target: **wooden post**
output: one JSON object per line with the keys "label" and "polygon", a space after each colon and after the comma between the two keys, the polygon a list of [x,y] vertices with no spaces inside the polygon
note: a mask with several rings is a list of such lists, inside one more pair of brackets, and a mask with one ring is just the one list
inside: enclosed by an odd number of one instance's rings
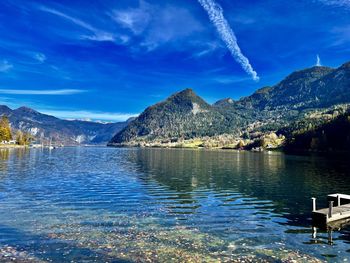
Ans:
{"label": "wooden post", "polygon": [[341,205],[341,201],[339,200],[341,200],[340,195],[337,195],[337,206],[340,206]]}
{"label": "wooden post", "polygon": [[316,198],[312,197],[311,200],[312,198],[312,211],[315,212],[316,210]]}
{"label": "wooden post", "polygon": [[316,227],[312,227],[312,238],[316,239],[317,237],[317,228]]}
{"label": "wooden post", "polygon": [[334,201],[329,201],[329,209],[328,218],[331,218],[332,217],[333,209],[333,205]]}
{"label": "wooden post", "polygon": [[328,229],[328,243],[329,245],[333,245],[333,244],[332,231],[333,233],[332,229]]}

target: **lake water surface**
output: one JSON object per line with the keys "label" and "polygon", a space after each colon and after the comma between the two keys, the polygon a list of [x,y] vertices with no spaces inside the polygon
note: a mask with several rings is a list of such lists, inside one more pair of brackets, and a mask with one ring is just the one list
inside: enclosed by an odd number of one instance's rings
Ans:
{"label": "lake water surface", "polygon": [[46,262],[122,262],[149,261],[199,262],[264,259],[269,262],[292,259],[302,262],[320,261],[342,262],[350,259],[350,227],[332,233],[333,243],[329,244],[327,231],[318,231],[316,238],[312,237],[310,214],[312,196],[318,197],[318,206],[326,206],[326,194],[339,192],[350,194],[350,163],[348,157],[296,156],[273,152],[261,153],[209,150],[161,149],[122,149],[98,147],[76,147],[50,150],[44,149],[0,149],[0,262],[12,257],[20,261]]}

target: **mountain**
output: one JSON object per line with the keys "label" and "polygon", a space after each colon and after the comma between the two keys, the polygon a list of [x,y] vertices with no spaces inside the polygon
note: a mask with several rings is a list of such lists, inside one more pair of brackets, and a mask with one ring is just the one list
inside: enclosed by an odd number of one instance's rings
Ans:
{"label": "mountain", "polygon": [[146,138],[149,140],[160,138],[177,138],[182,136],[187,137],[208,136],[212,136],[216,134],[218,129],[218,125],[224,122],[224,116],[214,110],[212,106],[199,97],[190,89],[187,89],[171,96],[166,100],[157,104],[147,108],[140,116],[130,123],[122,132],[118,133],[113,137],[112,141],[118,143],[127,142],[139,137]]}
{"label": "mountain", "polygon": [[277,132],[283,133],[287,138],[284,148],[285,151],[290,152],[304,152],[308,151],[329,152],[350,152],[350,110],[348,109],[344,111],[337,112],[335,117],[320,123],[313,123],[312,121],[308,121],[306,126],[303,122],[290,125],[288,128],[282,129]]}
{"label": "mountain", "polygon": [[0,104],[0,116],[5,115],[9,118],[12,129],[25,131],[33,135],[37,139],[48,141],[50,138],[54,142],[61,143],[68,145],[74,145],[83,143],[86,144],[103,144],[109,141],[113,136],[116,133],[122,129],[127,125],[127,122],[111,123],[106,124],[86,121],[72,120],[73,121],[64,120],[48,115],[44,114],[27,107],[22,107],[13,110],[6,106]]}
{"label": "mountain", "polygon": [[137,118],[114,136],[108,145],[114,146],[129,144],[133,144],[156,141],[173,141],[207,136],[211,137],[226,134],[236,137],[249,136],[253,133],[275,131],[303,118],[311,112],[341,104],[350,103],[350,61],[337,68],[319,66],[297,71],[292,73],[276,85],[261,88],[251,95],[237,101],[227,98],[210,105],[194,93],[192,89],[187,89],[171,96],[166,100],[148,108]]}

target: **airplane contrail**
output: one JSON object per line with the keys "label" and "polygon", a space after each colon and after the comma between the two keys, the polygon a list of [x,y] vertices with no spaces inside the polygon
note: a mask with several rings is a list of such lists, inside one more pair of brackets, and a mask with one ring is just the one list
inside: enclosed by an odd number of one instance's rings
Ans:
{"label": "airplane contrail", "polygon": [[224,17],[222,7],[213,0],[198,0],[201,6],[205,9],[208,14],[209,18],[216,28],[221,38],[225,43],[230,52],[233,57],[242,67],[256,82],[259,78],[256,71],[254,70],[249,61],[243,54],[239,46],[238,45],[236,37],[228,22]]}

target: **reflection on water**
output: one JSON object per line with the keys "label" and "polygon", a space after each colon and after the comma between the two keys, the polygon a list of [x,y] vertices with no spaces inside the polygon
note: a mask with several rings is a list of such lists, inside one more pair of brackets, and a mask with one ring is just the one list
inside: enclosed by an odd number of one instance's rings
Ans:
{"label": "reflection on water", "polygon": [[6,148],[0,148],[0,159],[4,161],[8,160],[9,158],[10,149]]}
{"label": "reflection on water", "polygon": [[215,191],[235,190],[239,193],[265,200],[272,200],[274,204],[274,211],[285,216],[289,220],[288,224],[303,225],[309,223],[308,218],[299,215],[309,214],[311,202],[310,197],[317,196],[320,203],[325,203],[326,195],[333,192],[349,192],[350,185],[349,168],[346,156],[343,160],[338,157],[332,159],[313,156],[304,157],[300,156],[289,156],[276,152],[261,153],[218,151],[205,151],[145,149],[133,153],[129,157],[131,162],[138,164],[139,171],[145,174],[144,180],[154,180],[180,193],[187,193],[200,188],[209,188]]}
{"label": "reflection on water", "polygon": [[[318,238],[317,231],[318,233],[318,228],[314,226],[312,228],[312,238],[313,238],[310,243],[311,244],[323,244],[334,245],[333,238],[333,233],[334,229],[331,227],[326,228],[327,230],[328,237],[327,239],[327,243],[325,242],[324,237]],[[341,229],[337,229],[338,231]]]}
{"label": "reflection on water", "polygon": [[210,261],[219,259],[225,261],[261,258],[272,261],[305,257],[309,262],[331,258],[335,261],[342,261],[349,257],[349,228],[343,226],[342,230],[331,232],[332,242],[328,243],[329,232],[321,231],[313,235],[310,218],[311,196],[317,196],[320,203],[324,202],[327,194],[333,192],[350,193],[349,165],[346,157],[328,158],[316,156],[289,156],[279,153],[263,153],[170,149],[61,148],[51,151],[39,149],[0,149],[0,262],[2,250],[22,253],[33,261],[92,261],[97,258],[106,261],[135,261],[148,259],[155,261]]}
{"label": "reflection on water", "polygon": [[10,158],[15,158],[16,160],[20,159],[25,158],[28,153],[29,155],[30,150],[27,148],[16,148],[18,149],[10,148],[0,148],[0,181],[2,176],[6,176],[8,172],[9,166],[8,167],[8,162]]}

